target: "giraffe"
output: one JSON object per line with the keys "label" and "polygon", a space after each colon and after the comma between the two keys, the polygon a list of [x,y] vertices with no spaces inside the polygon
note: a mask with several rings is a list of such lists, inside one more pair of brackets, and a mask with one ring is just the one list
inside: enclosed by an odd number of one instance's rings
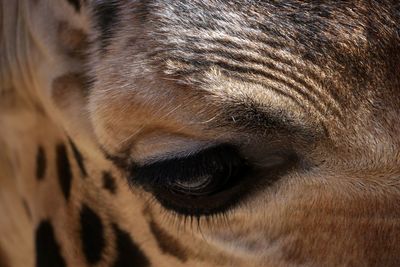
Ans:
{"label": "giraffe", "polygon": [[0,266],[284,266],[396,266],[400,259],[399,175],[400,31],[400,6],[394,1],[327,1],[151,0],[0,0],[1,27],[0,68]]}

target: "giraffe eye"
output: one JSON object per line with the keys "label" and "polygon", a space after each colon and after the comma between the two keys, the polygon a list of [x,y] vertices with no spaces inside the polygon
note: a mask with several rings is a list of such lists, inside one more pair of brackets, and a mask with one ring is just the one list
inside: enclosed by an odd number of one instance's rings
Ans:
{"label": "giraffe eye", "polygon": [[[208,149],[196,155],[179,160],[175,160],[174,172],[169,174],[165,184],[165,187],[175,193],[190,196],[202,196],[215,194],[224,189],[237,179],[239,174],[242,174],[246,166],[245,162],[232,147],[222,146]],[[171,162],[166,162],[170,167],[174,164],[168,164]]]}
{"label": "giraffe eye", "polygon": [[[238,152],[236,148],[230,145],[219,145],[185,157],[165,160],[142,166],[138,166],[132,176],[132,181],[140,185],[144,188],[153,193],[156,198],[166,207],[184,213],[192,213],[200,207],[201,210],[208,209],[210,200],[220,198],[220,195],[234,187],[242,180],[250,168],[246,161]],[[218,205],[222,201],[216,201],[212,205]]]}
{"label": "giraffe eye", "polygon": [[224,212],[241,201],[252,192],[270,186],[286,172],[291,170],[297,161],[297,155],[290,151],[280,151],[272,150],[262,158],[264,162],[258,161],[254,157],[251,161],[243,156],[236,147],[229,144],[220,144],[187,156],[173,158],[133,167],[130,172],[129,181],[134,185],[140,186],[145,190],[151,193],[158,202],[166,209],[186,216],[206,216]]}
{"label": "giraffe eye", "polygon": [[239,155],[234,147],[227,145],[221,145],[215,147],[209,148],[195,154],[180,158],[173,158],[138,167],[135,173],[135,180],[146,186],[163,188],[177,194],[192,196],[201,195],[210,195],[216,193],[229,183],[233,179],[237,178],[238,174],[242,173],[246,165],[245,161]]}
{"label": "giraffe eye", "polygon": [[[214,177],[211,175],[205,174],[207,175],[202,175],[198,177],[195,177],[189,180],[185,179],[179,179],[179,178],[172,182],[168,185],[171,189],[173,191],[180,194],[193,195],[193,196],[198,195],[206,195],[218,188],[219,184],[222,184],[218,177]],[[223,180],[227,179],[222,178]]]}

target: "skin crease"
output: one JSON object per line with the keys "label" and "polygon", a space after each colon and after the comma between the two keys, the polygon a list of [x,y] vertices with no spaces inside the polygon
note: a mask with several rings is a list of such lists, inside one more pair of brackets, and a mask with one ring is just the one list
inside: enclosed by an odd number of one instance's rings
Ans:
{"label": "skin crease", "polygon": [[[399,126],[400,84],[400,5],[394,1],[224,1],[220,0],[140,1],[117,0],[111,1],[19,0],[11,4],[0,0],[3,22],[0,64],[0,143],[4,149],[0,154],[0,213],[10,215],[0,221],[0,233],[4,236],[0,243],[0,266],[35,266],[41,254],[34,249],[50,244],[59,253],[56,260],[70,266],[395,266],[400,262],[400,154]],[[165,208],[151,193],[133,183],[135,170],[132,166],[190,155],[217,144],[233,144],[258,171],[243,179],[252,179],[254,186],[243,185],[244,194],[228,210],[209,216],[185,216]],[[43,239],[38,230],[41,224],[54,240]],[[40,180],[36,177],[38,160],[40,164]],[[91,243],[92,237],[99,238],[95,245]]]}

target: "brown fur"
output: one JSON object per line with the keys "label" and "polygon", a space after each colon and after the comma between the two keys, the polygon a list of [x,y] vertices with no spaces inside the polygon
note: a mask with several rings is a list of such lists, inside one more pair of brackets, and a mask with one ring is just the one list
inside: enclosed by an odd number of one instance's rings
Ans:
{"label": "brown fur", "polygon": [[[80,214],[84,204],[96,213],[102,224],[105,243],[96,266],[110,266],[122,259],[117,232],[126,234],[151,266],[395,266],[400,262],[400,210],[400,113],[400,5],[394,1],[200,1],[110,1],[113,17],[106,22],[98,1],[82,1],[79,12],[65,0],[15,1],[11,3],[0,0],[0,10],[6,19],[1,29],[0,84],[0,165],[0,214],[6,214],[0,221],[0,257],[4,254],[9,266],[33,266],[37,256],[34,247],[36,229],[42,220],[50,221],[63,258],[68,266],[90,266],[90,259],[85,253]],[[250,160],[259,166],[267,166],[275,155],[289,151],[296,154],[298,161],[278,173],[270,173],[266,167],[261,169],[259,179],[263,181],[277,175],[272,185],[261,183],[228,211],[213,216],[185,217],[165,209],[152,195],[141,188],[128,186],[124,164],[143,163],[201,149],[217,143],[232,143]],[[68,200],[63,195],[66,185],[59,182],[56,147],[64,143],[71,172],[70,194]],[[46,159],[46,175],[40,182],[35,176],[35,158],[39,144],[44,148]],[[109,173],[117,189],[114,194],[105,186],[104,173]],[[69,139],[75,142],[79,155],[71,145]],[[16,25],[12,14],[23,22]]]}

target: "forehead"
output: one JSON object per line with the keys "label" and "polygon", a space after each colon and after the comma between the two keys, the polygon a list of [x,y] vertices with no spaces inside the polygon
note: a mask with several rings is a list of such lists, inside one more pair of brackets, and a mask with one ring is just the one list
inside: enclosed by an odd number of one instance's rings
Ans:
{"label": "forehead", "polygon": [[[244,106],[259,107],[263,110],[271,108],[275,114],[291,114],[306,122],[307,116],[324,120],[341,119],[352,114],[355,109],[364,108],[379,99],[390,107],[390,95],[398,85],[398,78],[392,70],[398,69],[398,40],[399,4],[389,1],[232,1],[212,0],[208,1],[192,0],[169,1],[153,0],[149,1],[103,1],[99,11],[109,10],[118,15],[100,23],[100,38],[117,40],[107,50],[111,53],[105,53],[105,70],[111,65],[117,66],[117,77],[140,91],[139,85],[150,95],[157,98],[173,84],[186,86],[193,95],[200,92],[214,95],[225,108],[230,100],[234,105],[233,113],[247,114],[237,108],[238,101]],[[171,81],[152,86],[150,81],[142,82],[149,77]],[[181,94],[183,90],[174,90],[173,95]],[[301,114],[300,109],[307,111]]]}
{"label": "forehead", "polygon": [[321,64],[326,64],[328,56],[338,56],[332,54],[345,52],[355,54],[383,47],[385,42],[395,34],[400,14],[400,5],[389,1],[262,1],[248,0],[244,1],[232,0],[226,1],[216,0],[202,1],[198,0],[168,1],[155,0],[147,1],[99,1],[95,6],[95,10],[98,14],[99,24],[103,39],[108,39],[118,32],[126,38],[132,46],[139,46],[143,40],[147,44],[140,47],[140,52],[157,50],[169,51],[179,49],[190,49],[197,43],[202,43],[219,38],[225,41],[224,45],[230,48],[243,47],[243,40],[266,44],[294,54],[301,54],[304,59],[309,59]]}
{"label": "forehead", "polygon": [[[350,33],[354,34],[356,30],[362,35],[366,30],[370,35],[377,31],[383,31],[382,27],[394,26],[393,21],[398,14],[399,5],[388,1],[267,1],[232,0],[228,1],[214,0],[202,1],[198,0],[168,1],[153,0],[149,1],[94,1],[94,10],[101,15],[101,26],[108,26],[103,19],[112,19],[112,14],[136,16],[137,20],[131,20],[130,23],[138,22],[142,24],[151,23],[150,27],[159,32],[163,30],[173,30],[167,27],[176,26],[176,30],[187,28],[194,30],[203,29],[238,33],[239,29],[243,33],[255,33],[259,31],[276,37],[293,38],[299,43],[304,42],[318,41],[321,43],[320,37],[335,33],[341,36]],[[353,35],[351,39],[358,37]],[[306,37],[303,41],[301,37]]]}
{"label": "forehead", "polygon": [[[322,66],[342,60],[344,56],[348,58],[355,63],[373,58],[383,51],[386,44],[396,33],[396,27],[399,15],[399,6],[386,1],[227,1],[209,1],[166,1],[155,0],[151,1],[118,1],[104,2],[99,9],[103,10],[107,6],[107,13],[118,14],[119,19],[112,19],[111,23],[100,22],[104,38],[120,34],[120,38],[129,39],[130,51],[148,52],[150,56],[159,55],[165,52],[172,56],[174,52],[195,54],[199,49],[212,46],[217,40],[224,48],[233,49],[247,49],[246,44],[252,43],[253,47],[252,51],[260,53],[267,50],[274,54],[277,50],[294,56],[298,56],[300,60]],[[369,61],[359,65],[367,65]],[[348,62],[339,62],[344,64]]]}

